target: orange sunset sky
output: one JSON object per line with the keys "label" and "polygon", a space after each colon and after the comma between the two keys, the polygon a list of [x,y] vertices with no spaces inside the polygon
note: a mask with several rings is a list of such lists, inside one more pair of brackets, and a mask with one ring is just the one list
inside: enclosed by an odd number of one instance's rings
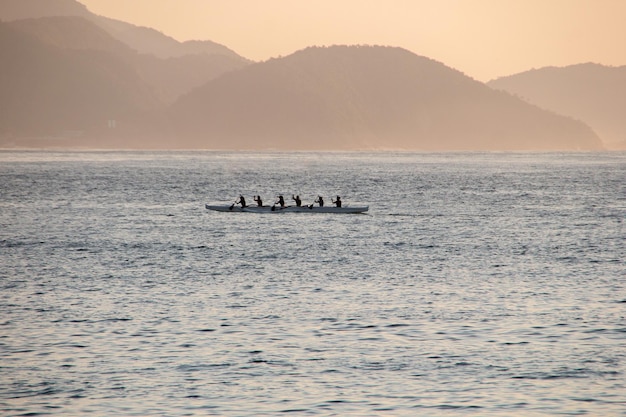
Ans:
{"label": "orange sunset sky", "polygon": [[289,54],[307,46],[341,44],[373,44],[397,46],[440,61],[482,81],[544,66],[563,66],[584,62],[593,62],[615,66],[626,65],[626,0],[311,0],[78,0],[95,13],[143,26],[155,28],[180,41],[195,39],[210,40],[223,44],[243,56],[258,61]]}

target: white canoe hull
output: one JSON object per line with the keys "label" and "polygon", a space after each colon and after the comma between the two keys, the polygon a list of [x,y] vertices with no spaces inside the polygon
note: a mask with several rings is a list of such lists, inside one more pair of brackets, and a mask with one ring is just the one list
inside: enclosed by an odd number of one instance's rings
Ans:
{"label": "white canoe hull", "polygon": [[244,208],[236,205],[212,205],[206,204],[205,207],[209,210],[224,212],[241,212],[264,213],[333,213],[354,214],[367,212],[369,208],[368,206],[356,206],[334,207],[332,206],[326,207],[312,206],[314,207],[304,206],[299,207],[295,206],[287,206],[283,208],[279,206],[248,206]]}

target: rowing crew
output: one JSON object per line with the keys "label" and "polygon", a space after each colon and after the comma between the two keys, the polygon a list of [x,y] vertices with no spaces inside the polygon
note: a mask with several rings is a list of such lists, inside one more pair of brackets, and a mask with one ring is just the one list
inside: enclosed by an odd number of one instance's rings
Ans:
{"label": "rowing crew", "polygon": [[[243,195],[240,195],[233,205],[239,204],[243,208],[248,207],[245,199]],[[322,196],[318,196],[315,200],[313,204],[308,205],[309,208],[311,208],[317,203],[320,207],[324,207],[324,201]],[[285,201],[283,195],[280,195],[276,197],[278,200],[274,204],[274,206],[278,205],[282,208],[285,208]],[[253,200],[256,202],[258,207],[263,207],[263,203],[262,199],[260,195],[255,195],[257,196],[253,196]],[[342,202],[340,196],[336,195],[336,200],[331,200],[335,207],[342,207]],[[299,195],[292,195],[292,200],[294,200],[297,207],[301,207],[302,203]]]}

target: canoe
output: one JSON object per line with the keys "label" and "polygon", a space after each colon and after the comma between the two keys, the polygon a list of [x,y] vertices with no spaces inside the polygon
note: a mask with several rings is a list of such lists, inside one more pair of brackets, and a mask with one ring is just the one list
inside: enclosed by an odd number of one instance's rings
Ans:
{"label": "canoe", "polygon": [[215,211],[226,212],[240,212],[263,213],[333,213],[354,214],[367,212],[370,206],[349,206],[339,207],[329,206],[325,207],[313,206],[303,206],[299,207],[295,206],[286,206],[282,208],[279,206],[248,206],[244,208],[237,205],[213,205],[205,204],[206,209]]}

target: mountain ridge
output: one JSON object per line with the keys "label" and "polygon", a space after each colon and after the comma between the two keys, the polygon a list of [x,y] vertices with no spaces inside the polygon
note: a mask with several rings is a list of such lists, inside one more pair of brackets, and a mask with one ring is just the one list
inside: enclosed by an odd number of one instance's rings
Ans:
{"label": "mountain ridge", "polygon": [[212,41],[193,41],[181,42],[155,29],[141,26],[102,16],[90,12],[86,6],[75,0],[1,0],[0,5],[0,19],[8,21],[49,17],[74,16],[87,19],[103,29],[113,37],[126,44],[140,53],[151,54],[163,59],[193,54],[224,55],[236,60],[246,63],[250,62],[227,47]]}
{"label": "mountain ridge", "polygon": [[[441,63],[398,47],[356,46],[309,47],[289,55],[255,63],[227,54],[211,53],[213,42],[179,42],[157,31],[94,15],[75,0],[6,0],[0,4],[0,17],[8,4],[18,4],[13,17],[30,12],[26,6],[46,5],[33,13],[38,16],[0,22],[0,64],[4,76],[0,81],[0,104],[5,110],[0,117],[0,144],[26,144],[21,138],[54,136],[62,132],[79,132],[63,143],[70,146],[138,148],[275,149],[347,150],[352,149],[461,150],[599,150],[603,148],[596,134],[584,123],[539,108],[503,91],[497,91]],[[131,40],[121,41],[127,35]]]}
{"label": "mountain ridge", "polygon": [[148,84],[152,85],[161,101],[165,104],[173,102],[179,95],[201,85],[223,73],[239,68],[248,64],[230,56],[218,54],[211,55],[200,53],[181,55],[165,59],[149,54],[141,54],[127,44],[117,39],[112,35],[90,20],[79,16],[54,16],[32,19],[23,19],[5,23],[8,27],[33,37],[47,44],[64,49],[84,50],[88,49],[106,51],[128,62]]}
{"label": "mountain ridge", "polygon": [[626,107],[626,66],[613,67],[592,63],[583,63],[562,67],[546,67],[498,78],[487,83],[490,87],[506,91],[542,108],[585,121],[597,132],[609,149],[626,149],[626,120],[622,112]]}
{"label": "mountain ridge", "polygon": [[[226,74],[183,96],[173,105],[172,120],[178,130],[189,125],[182,136],[195,137],[194,145],[202,138],[227,137],[226,143],[244,148],[257,148],[260,140],[266,148],[288,146],[307,149],[323,149],[336,143],[367,150],[382,145],[389,148],[425,150],[458,150],[481,149],[517,150],[530,149],[600,149],[597,138],[583,123],[542,110],[508,94],[496,91],[443,64],[400,48],[373,46],[334,46],[330,47],[310,47],[285,57],[273,59]],[[300,145],[289,139],[295,137],[317,142],[314,146]],[[512,128],[508,128],[499,121],[505,118]],[[539,123],[545,130],[532,128]],[[219,145],[207,139],[210,146]]]}
{"label": "mountain ridge", "polygon": [[66,49],[44,43],[32,36],[15,30],[6,23],[0,23],[0,69],[4,75],[0,79],[0,135],[9,138],[34,135],[47,136],[63,131],[84,131],[111,118],[154,107],[158,100],[149,87],[126,61],[108,51],[89,49]]}

